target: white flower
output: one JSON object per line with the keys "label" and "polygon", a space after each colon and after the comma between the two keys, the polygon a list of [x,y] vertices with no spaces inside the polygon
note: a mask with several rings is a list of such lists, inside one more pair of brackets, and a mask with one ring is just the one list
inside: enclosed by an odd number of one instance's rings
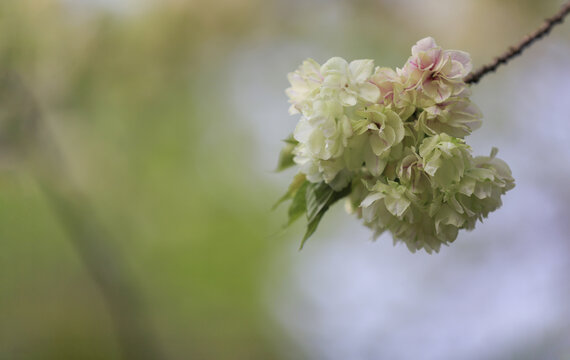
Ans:
{"label": "white flower", "polygon": [[374,176],[380,176],[384,169],[388,161],[392,159],[394,152],[401,152],[401,144],[405,133],[402,120],[395,112],[379,105],[368,107],[364,110],[357,112],[358,118],[352,120],[352,126],[355,136],[349,140],[349,147],[350,151],[347,156],[347,162],[352,168],[361,166],[364,164],[367,170]]}
{"label": "white flower", "polygon": [[288,112],[292,115],[301,112],[309,112],[311,108],[311,103],[318,94],[322,84],[323,78],[320,72],[320,65],[312,59],[306,59],[296,71],[288,74],[288,79],[291,85],[291,87],[285,90],[290,100],[288,101],[292,104]]}
{"label": "white flower", "polygon": [[424,139],[419,148],[419,153],[423,160],[423,166],[424,170],[433,180],[435,185],[444,188],[459,183],[464,174],[466,168],[469,168],[471,163],[471,156],[469,152],[469,147],[460,139],[454,138],[444,133]]}
{"label": "white flower", "polygon": [[346,169],[345,163],[343,158],[336,158],[327,160],[315,159],[304,144],[299,144],[293,152],[294,154],[294,162],[299,165],[301,173],[305,174],[307,180],[314,183],[325,182],[338,191],[342,190],[351,180],[352,173]]}
{"label": "white flower", "polygon": [[330,100],[316,100],[313,105],[314,111],[312,116],[308,117],[303,116],[300,120],[294,132],[294,138],[300,143],[305,145],[311,156],[317,159],[327,160],[341,156],[347,144],[347,140],[352,134],[352,130],[349,119],[344,113],[341,105],[337,102]]}
{"label": "white flower", "polygon": [[338,97],[343,106],[355,106],[359,100],[369,103],[375,103],[378,99],[380,95],[379,89],[373,84],[370,81],[374,65],[372,60],[356,60],[349,63],[345,60],[339,57],[334,57],[327,61],[321,68],[321,72],[324,76],[323,89],[323,94],[332,97]]}

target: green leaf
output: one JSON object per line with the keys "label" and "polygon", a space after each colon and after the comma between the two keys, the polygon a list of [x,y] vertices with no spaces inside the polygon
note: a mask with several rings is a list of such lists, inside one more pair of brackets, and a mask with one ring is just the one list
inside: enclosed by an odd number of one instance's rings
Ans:
{"label": "green leaf", "polygon": [[306,191],[306,210],[308,223],[306,231],[300,246],[300,251],[308,239],[316,230],[323,216],[332,204],[349,194],[351,190],[351,186],[350,184],[341,191],[334,191],[330,186],[323,182],[316,184],[312,183],[308,184]]}
{"label": "green leaf", "polygon": [[288,226],[290,225],[301,216],[306,213],[307,209],[306,204],[306,192],[308,187],[310,183],[306,180],[297,191],[290,206],[288,211],[289,219],[287,225]]}
{"label": "green leaf", "polygon": [[309,238],[316,230],[326,210],[324,211],[319,213],[315,216],[313,220],[308,223],[307,226],[306,232],[302,240],[299,250],[303,249],[305,243]]}
{"label": "green leaf", "polygon": [[293,151],[298,143],[291,134],[287,139],[283,140],[285,143],[285,145],[281,151],[279,156],[278,163],[276,171],[279,172],[284,170],[290,167],[295,165],[293,160],[294,156]]}
{"label": "green leaf", "polygon": [[299,142],[294,138],[293,134],[290,134],[287,138],[283,140],[281,140],[287,144],[297,145]]}
{"label": "green leaf", "polygon": [[304,174],[298,173],[293,179],[286,193],[276,202],[272,208],[272,210],[274,210],[282,203],[286,201],[294,198],[298,190],[302,187],[305,182],[307,182],[306,178]]}

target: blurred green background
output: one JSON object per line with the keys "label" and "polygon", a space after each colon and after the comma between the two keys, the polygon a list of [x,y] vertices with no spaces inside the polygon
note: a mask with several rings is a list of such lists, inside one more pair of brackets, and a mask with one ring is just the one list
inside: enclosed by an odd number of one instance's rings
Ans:
{"label": "blurred green background", "polygon": [[[270,326],[260,308],[258,287],[266,255],[273,243],[267,236],[279,226],[270,222],[268,199],[276,198],[280,189],[252,178],[247,128],[237,126],[235,117],[211,87],[220,80],[222,49],[208,49],[211,40],[228,42],[244,30],[248,9],[237,9],[243,16],[229,13],[210,14],[204,6],[165,4],[139,14],[126,15],[103,9],[77,9],[81,4],[52,1],[1,1],[0,6],[0,70],[17,72],[39,101],[44,121],[49,122],[70,170],[64,186],[77,186],[90,198],[100,222],[114,234],[113,251],[121,254],[137,283],[159,343],[167,358],[241,359],[273,357]],[[0,359],[120,359],[120,349],[107,306],[76,251],[29,171],[12,171],[0,177]],[[213,124],[225,131],[207,134]],[[213,52],[209,58],[203,51]]]}
{"label": "blurred green background", "polygon": [[[47,186],[73,190],[66,201],[73,201],[75,191],[88,200],[93,210],[74,217],[56,212],[33,169],[27,162],[28,148],[38,151],[12,123],[30,104],[12,99],[27,95],[5,84],[0,93],[2,124],[0,172],[0,359],[116,359],[127,358],[108,296],[92,275],[90,266],[98,266],[103,273],[116,262],[129,281],[126,291],[141,302],[131,315],[146,317],[140,324],[164,359],[275,359],[320,358],[301,348],[272,314],[268,301],[268,283],[278,287],[295,262],[278,257],[281,252],[296,254],[301,226],[281,234],[284,210],[270,212],[271,205],[281,195],[293,173],[271,174],[280,146],[279,140],[292,131],[296,120],[287,116],[286,77],[306,56],[322,61],[334,54],[350,58],[372,58],[384,66],[402,66],[416,40],[431,34],[445,47],[472,52],[475,65],[482,64],[540,24],[540,20],[557,10],[560,1],[371,1],[269,1],[253,0],[173,1],[1,0],[0,5],[0,74],[16,74],[38,106],[40,127],[49,128],[50,140],[60,148],[62,168],[46,163],[54,174]],[[87,265],[68,228],[81,221],[92,222],[110,236],[99,239],[97,230],[91,235],[106,250],[95,265]],[[321,226],[324,234],[335,232],[332,219]],[[488,131],[499,131],[504,126],[499,122]]]}

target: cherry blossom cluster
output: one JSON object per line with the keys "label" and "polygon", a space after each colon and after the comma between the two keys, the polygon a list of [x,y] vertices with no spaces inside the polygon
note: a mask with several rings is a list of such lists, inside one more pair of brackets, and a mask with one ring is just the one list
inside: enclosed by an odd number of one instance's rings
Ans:
{"label": "cherry blossom cluster", "polygon": [[470,90],[464,79],[472,69],[470,56],[463,51],[444,50],[428,37],[417,42],[412,48],[412,54],[401,69],[375,67],[372,60],[357,60],[350,62],[336,56],[320,65],[310,58],[288,76],[291,86],[286,91],[291,103],[290,114],[301,114],[290,147],[293,160],[308,183],[325,183],[334,191],[351,190],[346,198],[348,211],[357,215],[378,236],[386,231],[390,231],[395,242],[404,242],[410,250],[439,251],[441,244],[449,244],[455,240],[460,229],[473,229],[477,220],[481,220],[501,205],[501,195],[515,186],[507,164],[496,157],[495,148],[488,157],[473,157],[463,138],[481,126],[481,112],[469,99]]}

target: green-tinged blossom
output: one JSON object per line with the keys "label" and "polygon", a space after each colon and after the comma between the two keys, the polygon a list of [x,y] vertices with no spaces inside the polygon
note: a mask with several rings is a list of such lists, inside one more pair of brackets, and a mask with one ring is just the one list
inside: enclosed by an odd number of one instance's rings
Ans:
{"label": "green-tinged blossom", "polygon": [[473,157],[464,138],[481,126],[481,112],[469,99],[470,91],[463,79],[472,69],[469,54],[459,51],[441,49],[431,37],[419,41],[412,49],[412,55],[401,69],[375,68],[372,60],[357,60],[350,62],[336,56],[321,65],[310,58],[288,77],[292,86],[286,91],[291,103],[290,114],[300,113],[301,117],[292,136],[281,153],[278,170],[294,164],[299,165],[299,171],[288,191],[280,201],[292,200],[289,210],[289,223],[306,213],[308,224],[302,244],[311,236],[328,208],[339,199],[346,198],[346,210],[360,218],[378,236],[387,231],[391,233],[395,243],[404,242],[411,251],[424,250],[430,253],[454,241],[462,229],[470,230],[491,212],[501,206],[501,196],[514,187],[514,180],[506,163],[496,157],[496,149],[487,157]]}

